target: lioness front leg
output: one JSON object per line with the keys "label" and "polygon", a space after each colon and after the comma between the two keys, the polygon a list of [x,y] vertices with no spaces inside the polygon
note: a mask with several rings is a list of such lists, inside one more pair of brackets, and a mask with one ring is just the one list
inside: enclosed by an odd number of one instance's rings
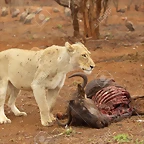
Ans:
{"label": "lioness front leg", "polygon": [[40,110],[41,124],[44,126],[51,126],[52,121],[50,115],[50,111],[47,104],[46,95],[45,87],[44,87],[37,85],[32,85],[33,93],[36,101]]}
{"label": "lioness front leg", "polygon": [[50,110],[50,116],[52,120],[56,120],[56,119],[52,113],[53,108],[55,104],[56,99],[59,94],[60,88],[56,87],[58,88],[52,89],[47,90],[47,103]]}

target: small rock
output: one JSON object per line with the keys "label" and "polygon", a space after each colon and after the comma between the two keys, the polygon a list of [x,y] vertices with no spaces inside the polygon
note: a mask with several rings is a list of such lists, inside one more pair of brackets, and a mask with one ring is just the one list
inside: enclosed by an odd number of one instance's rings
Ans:
{"label": "small rock", "polygon": [[19,9],[14,9],[14,11],[12,13],[12,18],[17,17],[19,15],[20,11]]}
{"label": "small rock", "polygon": [[69,8],[65,8],[64,12],[67,17],[70,17],[71,15],[71,10]]}
{"label": "small rock", "polygon": [[21,141],[23,139],[20,137],[18,137],[18,140]]}
{"label": "small rock", "polygon": [[23,120],[21,120],[20,123],[23,123]]}
{"label": "small rock", "polygon": [[33,36],[34,39],[37,39],[38,37],[37,33],[36,35],[35,33]]}
{"label": "small rock", "polygon": [[47,17],[47,19],[46,17],[42,23],[42,25],[49,21],[50,19],[50,17]]}
{"label": "small rock", "polygon": [[27,15],[24,21],[24,24],[30,24],[32,20],[35,16],[35,13],[30,13],[32,14]]}
{"label": "small rock", "polygon": [[108,40],[108,37],[105,37],[105,40]]}
{"label": "small rock", "polygon": [[53,12],[58,13],[60,11],[56,8],[53,8]]}
{"label": "small rock", "polygon": [[139,120],[136,121],[138,122],[144,122],[144,120],[139,119]]}
{"label": "small rock", "polygon": [[8,11],[6,7],[2,7],[2,11],[1,16],[4,17],[7,15],[8,15]]}
{"label": "small rock", "polygon": [[128,47],[132,45],[133,44],[123,44],[124,47]]}
{"label": "small rock", "polygon": [[36,9],[35,14],[39,14],[43,9],[40,7]]}
{"label": "small rock", "polygon": [[19,21],[22,22],[23,22],[28,14],[28,12],[24,11],[21,15]]}

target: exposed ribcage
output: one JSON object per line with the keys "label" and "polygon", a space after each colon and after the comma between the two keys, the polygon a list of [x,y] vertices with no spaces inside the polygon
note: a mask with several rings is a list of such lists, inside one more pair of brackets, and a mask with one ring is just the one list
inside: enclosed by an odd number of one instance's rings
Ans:
{"label": "exposed ribcage", "polygon": [[110,86],[106,87],[98,91],[92,98],[97,106],[103,114],[106,114],[113,117],[122,116],[126,114],[128,116],[130,116],[132,113],[132,109],[129,104],[130,104],[131,100],[131,98],[129,92],[127,92],[124,88],[117,86]]}

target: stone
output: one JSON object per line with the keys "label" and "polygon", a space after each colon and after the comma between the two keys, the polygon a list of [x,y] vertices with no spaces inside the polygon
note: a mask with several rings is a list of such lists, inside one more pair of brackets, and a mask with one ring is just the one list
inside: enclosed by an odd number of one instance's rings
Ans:
{"label": "stone", "polygon": [[53,12],[58,13],[59,11],[59,9],[57,8],[53,8]]}
{"label": "stone", "polygon": [[67,17],[71,17],[71,10],[69,8],[65,8],[64,12]]}

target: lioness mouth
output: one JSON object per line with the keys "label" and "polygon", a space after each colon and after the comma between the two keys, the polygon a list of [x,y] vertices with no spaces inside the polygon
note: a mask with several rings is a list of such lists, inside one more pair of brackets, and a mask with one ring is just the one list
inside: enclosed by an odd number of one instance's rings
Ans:
{"label": "lioness mouth", "polygon": [[87,71],[92,71],[92,69],[88,69],[90,70],[82,68],[82,70]]}
{"label": "lioness mouth", "polygon": [[90,66],[90,69],[86,69],[82,68],[82,70],[87,71],[92,71],[94,67],[92,66]]}
{"label": "lioness mouth", "polygon": [[86,69],[82,68],[82,71],[83,69],[84,73],[89,74],[91,74],[92,70],[93,69],[88,69],[90,70]]}

